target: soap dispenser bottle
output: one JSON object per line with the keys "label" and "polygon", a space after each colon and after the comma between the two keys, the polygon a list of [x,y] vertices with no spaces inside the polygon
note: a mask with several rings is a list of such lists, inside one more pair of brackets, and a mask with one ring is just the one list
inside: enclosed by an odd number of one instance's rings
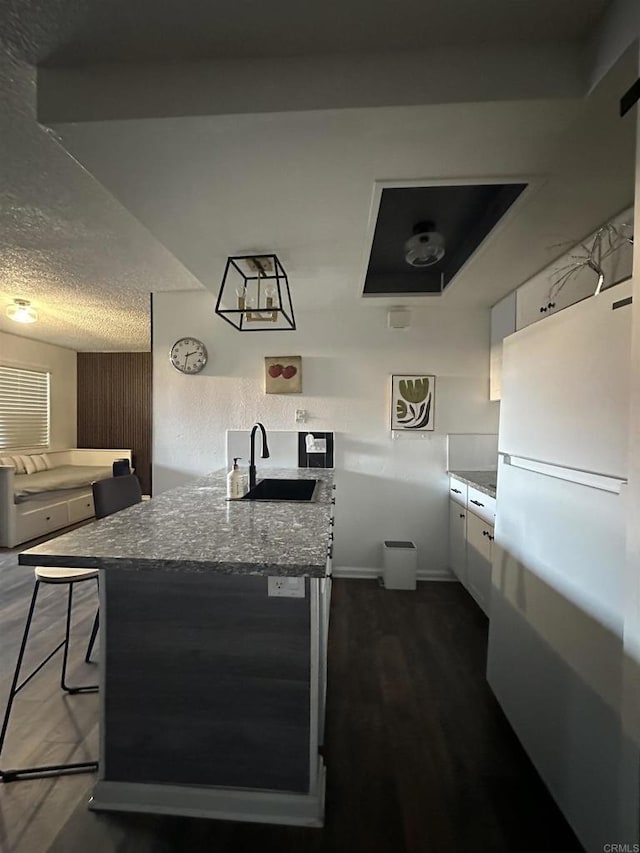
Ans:
{"label": "soap dispenser bottle", "polygon": [[227,498],[232,499],[238,499],[243,497],[247,491],[247,476],[239,469],[238,460],[242,457],[235,457],[233,460],[233,466],[227,477]]}

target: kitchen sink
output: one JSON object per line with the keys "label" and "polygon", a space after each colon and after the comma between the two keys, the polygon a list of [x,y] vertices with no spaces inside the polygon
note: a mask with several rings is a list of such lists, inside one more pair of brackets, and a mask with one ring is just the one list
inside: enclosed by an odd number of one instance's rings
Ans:
{"label": "kitchen sink", "polygon": [[264,478],[240,500],[251,501],[274,501],[297,502],[312,502],[315,498],[316,488],[319,482],[315,479],[280,479]]}

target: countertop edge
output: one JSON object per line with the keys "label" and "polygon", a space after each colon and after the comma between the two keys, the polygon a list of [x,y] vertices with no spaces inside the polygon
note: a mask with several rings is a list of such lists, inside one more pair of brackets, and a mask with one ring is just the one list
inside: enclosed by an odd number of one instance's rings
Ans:
{"label": "countertop edge", "polygon": [[[326,565],[310,564],[294,564],[290,565],[207,561],[131,558],[118,558],[110,559],[78,554],[71,556],[62,556],[46,555],[46,566],[64,568],[120,570],[182,572],[196,573],[213,572],[224,574],[231,574],[257,576],[281,576],[323,578],[327,575]],[[25,553],[18,555],[19,565],[36,567],[43,564],[42,556]]]}
{"label": "countertop edge", "polygon": [[496,475],[493,470],[487,471],[480,471],[476,472],[468,471],[464,471],[448,470],[446,475],[451,476],[464,483],[491,497],[496,498],[496,488],[479,482],[474,478],[474,474]]}

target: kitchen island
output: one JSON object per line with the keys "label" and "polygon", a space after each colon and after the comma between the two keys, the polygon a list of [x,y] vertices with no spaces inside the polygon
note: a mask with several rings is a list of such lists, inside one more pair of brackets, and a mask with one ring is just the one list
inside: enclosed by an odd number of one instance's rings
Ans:
{"label": "kitchen island", "polygon": [[331,470],[269,470],[269,476],[319,479],[315,500],[310,503],[225,501],[225,471],[212,474],[21,553],[20,564],[100,568],[101,648],[101,735],[99,775],[90,805],[92,809],[133,811],[321,826],[324,808],[324,766],[319,753],[323,731],[333,490]]}

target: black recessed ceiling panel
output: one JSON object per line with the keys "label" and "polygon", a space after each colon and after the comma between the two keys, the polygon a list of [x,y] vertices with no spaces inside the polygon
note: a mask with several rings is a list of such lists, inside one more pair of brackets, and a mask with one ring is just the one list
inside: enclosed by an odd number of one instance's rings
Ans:
{"label": "black recessed ceiling panel", "polygon": [[[520,184],[485,184],[419,187],[415,188],[385,188],[382,192],[363,293],[366,296],[440,294],[528,185]],[[431,228],[444,236],[445,255],[429,267],[413,267],[405,259],[405,243],[414,233],[414,226],[426,222],[432,223]]]}

